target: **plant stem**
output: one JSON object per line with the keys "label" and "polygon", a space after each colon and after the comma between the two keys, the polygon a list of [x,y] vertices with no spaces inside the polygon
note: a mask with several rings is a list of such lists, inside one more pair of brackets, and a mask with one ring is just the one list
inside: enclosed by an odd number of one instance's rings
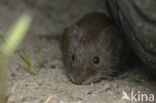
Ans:
{"label": "plant stem", "polygon": [[7,92],[6,93],[7,90],[7,63],[6,65],[7,61],[7,56],[2,53],[0,53],[0,103],[6,103],[6,98],[7,94],[6,96]]}

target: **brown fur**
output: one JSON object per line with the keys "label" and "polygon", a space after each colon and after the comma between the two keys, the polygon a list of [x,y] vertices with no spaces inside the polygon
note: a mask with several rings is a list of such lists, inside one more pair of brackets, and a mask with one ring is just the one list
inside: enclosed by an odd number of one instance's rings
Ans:
{"label": "brown fur", "polygon": [[[101,77],[107,77],[111,75],[115,72],[116,72],[120,64],[122,54],[123,50],[123,40],[121,35],[110,19],[103,14],[99,13],[92,13],[86,15],[77,22],[77,23],[73,24],[69,27],[68,27],[63,36],[62,41],[62,47],[66,68],[70,78],[74,83],[82,84],[86,84],[100,80]],[[94,63],[94,58],[96,57],[100,58],[98,59],[101,61],[97,64]]]}

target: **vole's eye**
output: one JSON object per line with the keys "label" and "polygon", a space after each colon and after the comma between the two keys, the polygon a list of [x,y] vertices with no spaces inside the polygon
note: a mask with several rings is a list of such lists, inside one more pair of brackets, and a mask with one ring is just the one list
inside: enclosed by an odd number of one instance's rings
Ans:
{"label": "vole's eye", "polygon": [[100,61],[99,57],[94,57],[93,60],[94,64],[98,64]]}
{"label": "vole's eye", "polygon": [[75,55],[73,53],[72,58],[73,62],[75,59]]}

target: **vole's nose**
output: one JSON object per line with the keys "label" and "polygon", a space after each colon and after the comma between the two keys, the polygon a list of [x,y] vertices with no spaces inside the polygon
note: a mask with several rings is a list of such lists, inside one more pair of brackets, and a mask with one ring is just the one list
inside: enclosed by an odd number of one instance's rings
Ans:
{"label": "vole's nose", "polygon": [[73,80],[74,79],[73,83],[74,82],[78,84],[82,84],[84,81],[85,83],[85,81],[87,77],[87,73],[85,71],[80,74],[75,76],[74,76]]}
{"label": "vole's nose", "polygon": [[82,84],[84,81],[85,80],[84,77],[81,76],[79,77],[74,78],[74,82],[78,84]]}

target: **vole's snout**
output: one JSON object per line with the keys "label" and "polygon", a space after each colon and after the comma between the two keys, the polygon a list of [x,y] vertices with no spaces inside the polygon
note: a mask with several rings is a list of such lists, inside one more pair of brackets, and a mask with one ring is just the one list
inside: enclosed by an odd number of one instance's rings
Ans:
{"label": "vole's snout", "polygon": [[85,72],[80,73],[82,74],[78,74],[71,76],[72,83],[73,82],[77,84],[83,84],[83,82],[85,82],[87,78],[86,79],[87,73],[88,72],[83,71]]}
{"label": "vole's snout", "polygon": [[74,78],[74,82],[78,84],[82,84],[84,81],[85,80],[84,77],[81,76],[79,77]]}

